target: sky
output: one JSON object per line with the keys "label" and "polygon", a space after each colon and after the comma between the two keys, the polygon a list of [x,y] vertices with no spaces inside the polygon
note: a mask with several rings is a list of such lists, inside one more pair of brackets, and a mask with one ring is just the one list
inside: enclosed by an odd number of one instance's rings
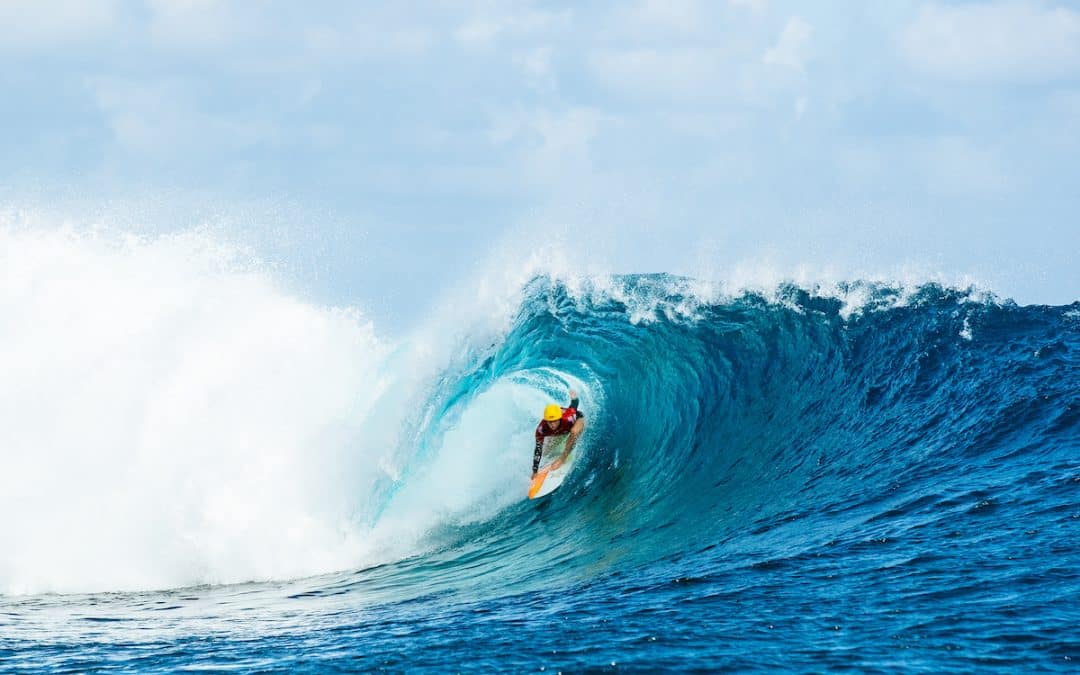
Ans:
{"label": "sky", "polygon": [[1049,0],[830,2],[651,0],[632,2],[229,2],[225,0],[2,0],[0,12],[0,218],[9,222],[99,224],[150,232],[203,226],[248,243],[305,291],[325,302],[358,304],[393,321],[415,314],[491,260],[554,248],[580,271],[662,272],[724,278],[734,270],[776,269],[781,274],[852,279],[912,275],[980,285],[1024,303],[1068,304],[1080,296],[1080,3]]}

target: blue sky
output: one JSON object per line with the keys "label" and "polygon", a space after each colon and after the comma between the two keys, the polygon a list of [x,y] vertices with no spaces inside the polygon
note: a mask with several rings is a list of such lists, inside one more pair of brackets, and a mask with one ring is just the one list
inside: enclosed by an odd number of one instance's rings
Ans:
{"label": "blue sky", "polygon": [[557,239],[584,268],[724,276],[733,267],[812,268],[847,278],[910,269],[977,281],[1023,302],[1066,303],[1080,298],[1080,4],[1044,1],[835,3],[756,0],[601,2],[240,3],[221,0],[6,1],[0,5],[0,196],[7,211],[59,210],[74,218],[165,229],[208,223],[252,243],[317,296],[333,302],[358,302],[378,314],[406,314],[482,262],[494,242],[512,239],[523,250]]}

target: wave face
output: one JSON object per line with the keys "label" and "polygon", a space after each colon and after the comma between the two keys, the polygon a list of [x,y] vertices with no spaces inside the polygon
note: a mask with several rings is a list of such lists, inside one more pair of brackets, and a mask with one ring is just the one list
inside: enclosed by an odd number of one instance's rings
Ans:
{"label": "wave face", "polygon": [[[471,334],[449,346],[383,345],[356,318],[288,304],[324,340],[302,351],[312,359],[290,373],[301,418],[256,435],[278,457],[250,478],[248,422],[188,410],[183,420],[216,419],[208,440],[226,434],[228,490],[200,465],[169,466],[145,443],[135,455],[108,449],[107,461],[143,460],[127,475],[159,477],[95,517],[125,522],[123,528],[97,524],[81,539],[64,529],[59,496],[22,490],[23,503],[48,515],[13,515],[9,496],[4,540],[35,545],[2,557],[0,580],[9,596],[0,600],[0,656],[27,668],[119,666],[165,671],[196,664],[248,669],[415,668],[724,668],[990,669],[1069,668],[1080,656],[1074,628],[1080,621],[1080,307],[1021,306],[931,284],[910,290],[866,283],[842,285],[830,296],[793,286],[723,296],[692,280],[653,274],[567,282],[539,276],[525,287],[508,330]],[[533,426],[542,405],[570,388],[578,388],[589,424],[573,471],[559,491],[537,502],[525,501]],[[186,540],[155,534],[153,555],[140,549],[149,527],[130,515],[136,503]],[[279,418],[278,380],[248,374],[264,387],[258,398]],[[183,477],[170,512],[152,493],[177,475]],[[278,295],[258,286],[266,321],[276,330]],[[74,590],[130,592],[82,595],[33,595],[40,590],[68,590],[62,580],[75,575]],[[63,551],[70,546],[109,572],[91,575]],[[214,508],[246,508],[242,518],[214,517]],[[278,359],[290,349],[275,343],[258,347]],[[40,532],[52,522],[74,543]],[[25,563],[52,562],[34,578]],[[188,400],[182,388],[160,405]],[[229,326],[233,305],[213,319]],[[352,387],[372,394],[359,402],[349,396]],[[89,493],[65,483],[83,501]]]}
{"label": "wave face", "polygon": [[[507,381],[537,381],[537,372],[555,376],[545,390],[555,398],[562,382],[578,384],[590,425],[573,478],[546,504],[514,504],[474,530],[446,534],[449,549],[470,548],[478,531],[518,558],[499,583],[543,586],[562,576],[572,583],[676,560],[681,573],[708,577],[722,570],[776,566],[794,568],[823,556],[844,573],[846,560],[872,559],[890,577],[965,567],[981,589],[1003,584],[1059,583],[1077,554],[1066,533],[1076,534],[1076,489],[1080,476],[1080,309],[1004,305],[972,293],[928,285],[911,292],[869,284],[845,285],[843,298],[818,297],[798,287],[717,300],[704,300],[692,282],[662,275],[626,277],[573,289],[543,281],[533,284],[511,333],[455,385],[463,397]],[[1038,546],[1031,538],[1042,540],[1047,556],[1012,556]],[[862,303],[853,310],[845,301],[854,295]],[[1078,589],[1074,565],[1068,587]],[[881,597],[870,582],[864,592]]]}

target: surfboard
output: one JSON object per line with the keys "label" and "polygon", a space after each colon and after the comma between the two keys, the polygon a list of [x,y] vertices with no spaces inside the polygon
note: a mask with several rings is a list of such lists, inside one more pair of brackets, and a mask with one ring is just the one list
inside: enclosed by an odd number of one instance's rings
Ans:
{"label": "surfboard", "polygon": [[545,448],[545,455],[550,456],[554,455],[555,459],[539,469],[528,490],[528,498],[533,499],[545,496],[560,486],[571,470],[576,452],[572,453],[565,461],[560,459],[566,437],[559,437],[558,442],[551,443],[549,448]]}

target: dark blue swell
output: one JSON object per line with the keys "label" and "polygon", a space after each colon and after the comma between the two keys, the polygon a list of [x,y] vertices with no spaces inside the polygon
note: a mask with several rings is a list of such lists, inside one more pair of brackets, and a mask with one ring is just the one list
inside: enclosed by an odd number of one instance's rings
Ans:
{"label": "dark blue swell", "polygon": [[[413,430],[418,462],[475,395],[503,380],[535,381],[536,373],[559,373],[579,379],[590,425],[577,464],[564,486],[541,501],[520,501],[483,523],[441,527],[424,553],[386,565],[287,583],[149,593],[25,599],[0,604],[0,655],[12,668],[173,670],[191,665],[247,670],[584,670],[589,668],[898,671],[1075,670],[1080,652],[1080,302],[1067,307],[1021,306],[931,284],[912,292],[857,283],[847,290],[866,301],[850,316],[841,301],[790,286],[767,298],[750,293],[720,301],[702,301],[684,279],[638,275],[572,291],[558,283],[538,278],[529,287],[511,331],[496,343],[474,346],[463,367],[447,368]],[[118,618],[131,629],[106,629],[94,618]],[[522,447],[523,474],[531,458]],[[54,629],[56,615],[72,617]]]}

